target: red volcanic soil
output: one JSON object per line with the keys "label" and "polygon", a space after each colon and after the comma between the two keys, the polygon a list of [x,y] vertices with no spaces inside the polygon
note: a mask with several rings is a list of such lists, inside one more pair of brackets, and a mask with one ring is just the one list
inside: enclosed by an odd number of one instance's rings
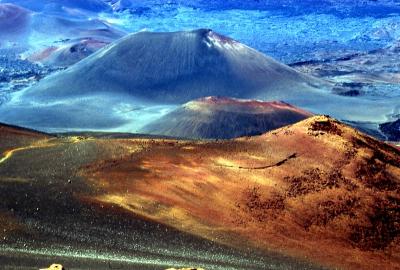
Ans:
{"label": "red volcanic soil", "polygon": [[[348,269],[400,269],[400,150],[380,142],[328,117],[316,116],[295,124],[262,135],[221,142],[197,142],[150,140],[132,140],[130,146],[125,148],[126,154],[114,159],[99,161],[83,167],[80,173],[105,193],[90,198],[101,204],[107,203],[120,206],[136,214],[215,241],[242,248],[250,246],[279,252],[327,266]],[[110,141],[98,141],[98,144],[110,144]]]}
{"label": "red volcanic soil", "polygon": [[29,58],[30,61],[36,61],[38,62],[46,60],[49,57],[56,51],[60,48],[53,46],[51,46],[39,52],[32,54]]}

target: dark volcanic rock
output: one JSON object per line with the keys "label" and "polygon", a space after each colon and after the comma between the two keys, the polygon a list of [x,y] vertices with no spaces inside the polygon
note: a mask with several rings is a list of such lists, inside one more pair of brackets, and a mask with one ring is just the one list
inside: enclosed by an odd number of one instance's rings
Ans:
{"label": "dark volcanic rock", "polygon": [[382,124],[380,126],[381,131],[386,135],[388,140],[393,141],[400,141],[400,119],[399,119],[395,121]]}

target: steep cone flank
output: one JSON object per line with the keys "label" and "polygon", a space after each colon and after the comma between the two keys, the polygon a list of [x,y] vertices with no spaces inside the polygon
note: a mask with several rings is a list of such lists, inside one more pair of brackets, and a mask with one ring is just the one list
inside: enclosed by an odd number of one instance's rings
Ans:
{"label": "steep cone flank", "polygon": [[143,99],[161,102],[178,103],[186,102],[192,99],[212,95],[243,97],[251,97],[265,92],[272,97],[278,95],[283,91],[287,94],[301,92],[301,89],[311,88],[310,84],[316,84],[318,80],[304,75],[242,44],[206,29],[187,32],[163,33],[140,32],[130,35],[103,49],[65,71],[45,79],[26,94],[35,98],[52,99],[74,96],[84,96],[89,94],[104,93],[113,95],[124,94]]}

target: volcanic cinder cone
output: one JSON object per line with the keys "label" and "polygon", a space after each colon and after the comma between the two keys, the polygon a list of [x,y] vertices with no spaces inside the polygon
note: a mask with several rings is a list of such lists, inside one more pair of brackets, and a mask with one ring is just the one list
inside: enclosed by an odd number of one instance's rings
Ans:
{"label": "volcanic cinder cone", "polygon": [[245,45],[207,29],[167,33],[141,32],[129,35],[107,46],[65,70],[45,78],[35,85],[14,95],[9,103],[0,107],[0,121],[45,130],[53,128],[68,129],[109,129],[134,132],[171,110],[170,106],[178,106],[191,100],[207,96],[222,96],[270,101],[280,100],[315,113],[332,115],[336,118],[355,121],[383,122],[387,120],[387,115],[392,115],[399,103],[394,99],[382,101],[372,101],[334,95],[329,92],[331,83],[301,73]]}
{"label": "volcanic cinder cone", "polygon": [[189,102],[148,125],[141,129],[141,132],[147,134],[153,134],[187,138],[225,139],[245,136],[258,135],[274,129],[300,121],[312,115],[312,114],[283,102],[266,102],[254,100],[248,100],[214,97],[206,97]]}

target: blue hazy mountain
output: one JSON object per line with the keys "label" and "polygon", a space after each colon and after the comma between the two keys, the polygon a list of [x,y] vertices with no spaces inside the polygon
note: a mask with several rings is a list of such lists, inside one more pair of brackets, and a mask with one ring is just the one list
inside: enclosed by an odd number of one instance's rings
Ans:
{"label": "blue hazy mountain", "polygon": [[97,16],[105,9],[111,9],[108,5],[99,0],[85,1],[31,1],[27,0],[15,1],[11,4],[0,0],[0,48],[6,48],[10,49],[17,48],[22,49],[25,53],[29,54],[33,51],[48,48],[66,41],[70,41],[78,39],[98,39],[102,41],[109,42],[113,41],[127,34],[125,31],[115,28]]}
{"label": "blue hazy mountain", "polygon": [[0,47],[9,42],[10,43],[23,42],[23,39],[27,34],[30,31],[31,13],[30,11],[26,9],[13,4],[4,4],[0,3]]}

